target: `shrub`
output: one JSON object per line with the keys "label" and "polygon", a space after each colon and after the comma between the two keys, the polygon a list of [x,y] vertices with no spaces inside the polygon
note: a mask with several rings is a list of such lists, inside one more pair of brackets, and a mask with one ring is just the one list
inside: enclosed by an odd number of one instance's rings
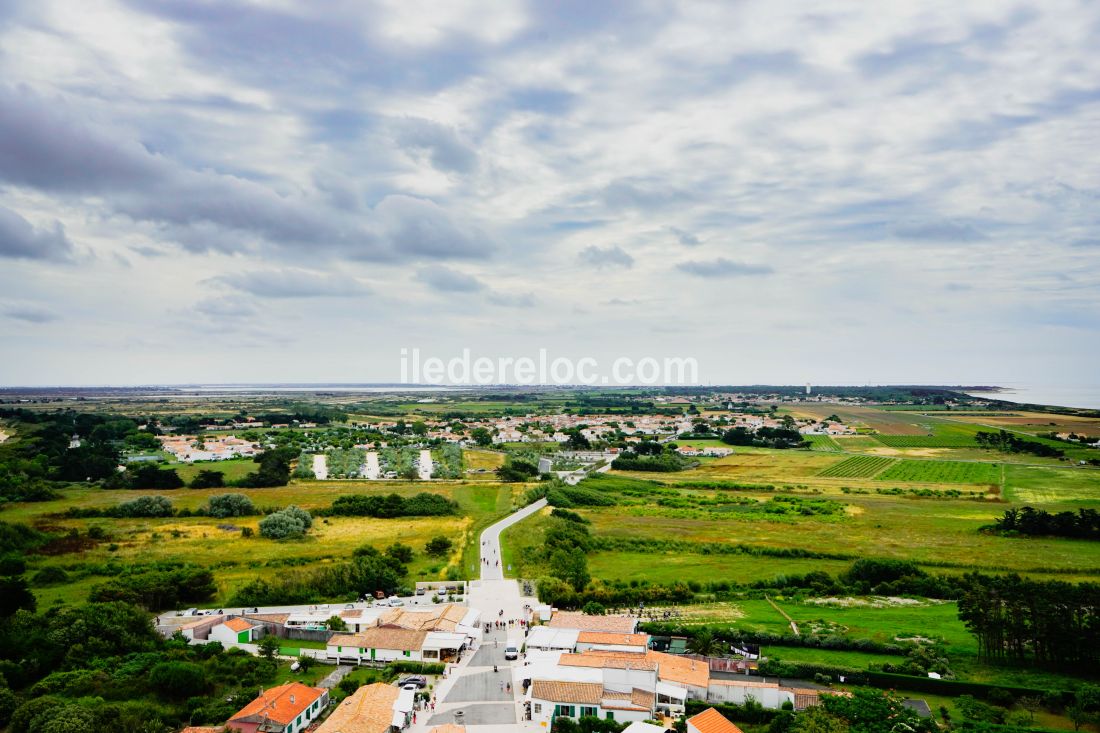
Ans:
{"label": "shrub", "polygon": [[452,549],[453,545],[452,541],[445,537],[441,536],[436,536],[427,542],[425,546],[425,551],[428,555],[438,557],[446,555]]}
{"label": "shrub", "polygon": [[160,662],[154,666],[149,674],[149,682],[158,693],[164,697],[174,699],[183,699],[201,694],[207,689],[206,677],[203,668],[195,663],[178,661]]}
{"label": "shrub", "polygon": [[32,582],[36,585],[41,586],[58,584],[68,582],[69,578],[68,573],[60,567],[44,567],[32,576]]}
{"label": "shrub", "polygon": [[386,548],[385,554],[403,563],[408,563],[412,561],[414,554],[413,548],[401,543],[395,543]]}
{"label": "shrub", "polygon": [[312,524],[312,519],[308,512],[295,506],[290,506],[283,510],[270,514],[259,522],[259,528],[261,536],[271,539],[284,539],[304,536]]}
{"label": "shrub", "polygon": [[243,494],[234,493],[211,496],[207,503],[207,515],[218,518],[237,517],[254,515],[256,511],[251,499]]}

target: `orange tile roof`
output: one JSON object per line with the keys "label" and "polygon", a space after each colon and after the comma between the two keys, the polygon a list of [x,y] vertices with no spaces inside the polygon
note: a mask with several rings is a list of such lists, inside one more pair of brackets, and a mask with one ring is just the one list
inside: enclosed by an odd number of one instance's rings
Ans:
{"label": "orange tile roof", "polygon": [[643,633],[634,633],[636,634],[590,631],[581,631],[578,635],[578,642],[587,643],[620,645],[645,646],[648,644],[648,635]]}
{"label": "orange tile roof", "polygon": [[650,650],[646,652],[646,658],[657,664],[658,668],[658,676],[660,680],[674,682],[704,688],[708,687],[710,678],[709,665],[705,662],[685,657]]}
{"label": "orange tile roof", "polygon": [[225,731],[224,727],[200,726],[190,726],[183,729],[180,733],[224,733]]}
{"label": "orange tile roof", "polygon": [[541,680],[534,680],[532,684],[531,698],[561,703],[577,703],[593,705],[599,705],[603,692],[603,686],[599,683],[569,682]]}
{"label": "orange tile roof", "polygon": [[429,730],[429,733],[465,733],[466,729],[465,725],[460,725],[452,723],[446,723],[448,724],[439,725],[434,727]]}
{"label": "orange tile roof", "polygon": [[393,706],[400,693],[397,687],[381,683],[375,683],[362,686],[354,693],[338,705],[324,722],[317,728],[316,733],[385,733],[389,730],[394,713]]}
{"label": "orange tile roof", "polygon": [[635,618],[627,616],[605,616],[587,615],[579,613],[555,612],[548,625],[551,628],[557,628],[576,629],[582,631],[592,631],[630,634],[634,632],[637,622]]}
{"label": "orange tile roof", "polygon": [[615,669],[629,669],[653,671],[657,669],[657,663],[647,659],[645,654],[641,653],[621,652],[606,652],[598,650],[588,650],[580,653],[565,653],[560,656],[558,663],[563,666],[585,667]]}
{"label": "orange tile roof", "polygon": [[227,722],[231,723],[249,718],[257,720],[268,719],[286,725],[293,721],[315,701],[327,694],[326,690],[309,687],[297,682],[291,682],[268,690],[244,707]]}
{"label": "orange tile roof", "polygon": [[327,642],[327,646],[345,646],[363,648],[383,649],[407,651],[419,651],[422,647],[424,640],[429,632],[422,630],[417,630],[388,626],[386,627],[371,627],[355,634],[338,634],[331,637]]}
{"label": "orange tile roof", "polygon": [[235,618],[224,622],[225,626],[235,632],[243,632],[255,628],[253,624],[242,618]]}
{"label": "orange tile roof", "polygon": [[701,733],[742,733],[741,729],[728,720],[712,707],[692,717],[687,719],[687,724],[696,729]]}

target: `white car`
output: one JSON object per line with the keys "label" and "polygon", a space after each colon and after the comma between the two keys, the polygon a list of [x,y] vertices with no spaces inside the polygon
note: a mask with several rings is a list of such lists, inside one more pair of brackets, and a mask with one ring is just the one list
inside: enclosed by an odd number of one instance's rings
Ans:
{"label": "white car", "polygon": [[405,602],[400,598],[396,596],[392,596],[387,599],[386,604],[392,607],[396,607],[405,605]]}

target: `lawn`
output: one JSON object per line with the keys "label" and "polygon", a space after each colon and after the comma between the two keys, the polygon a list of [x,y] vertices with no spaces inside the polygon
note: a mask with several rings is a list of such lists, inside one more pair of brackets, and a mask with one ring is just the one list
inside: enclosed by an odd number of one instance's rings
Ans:
{"label": "lawn", "polygon": [[176,470],[178,475],[188,484],[197,476],[199,472],[205,470],[222,472],[227,483],[239,480],[248,474],[257,470],[258,466],[252,459],[233,459],[233,460],[190,463],[165,463],[164,468]]}

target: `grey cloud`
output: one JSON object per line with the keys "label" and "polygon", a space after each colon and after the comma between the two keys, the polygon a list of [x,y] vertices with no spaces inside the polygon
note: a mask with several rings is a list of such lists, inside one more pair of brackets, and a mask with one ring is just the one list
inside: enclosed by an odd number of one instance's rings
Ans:
{"label": "grey cloud", "polygon": [[616,297],[603,302],[603,305],[618,307],[630,307],[642,304],[643,301],[636,299],[624,299]]}
{"label": "grey cloud", "polygon": [[455,129],[426,119],[418,118],[407,118],[398,123],[395,138],[401,146],[426,152],[433,166],[438,169],[462,173],[468,173],[477,167],[477,155],[472,146],[461,138]]}
{"label": "grey cloud", "polygon": [[718,278],[738,276],[765,275],[775,271],[768,265],[757,265],[733,261],[726,258],[718,258],[713,260],[697,260],[681,262],[676,265],[677,269],[685,273],[699,277],[710,278]]}
{"label": "grey cloud", "polygon": [[668,229],[677,239],[680,244],[691,247],[700,245],[702,242],[698,236],[679,228],[670,226]]}
{"label": "grey cloud", "polygon": [[[161,226],[167,239],[192,252],[246,252],[265,242],[293,250],[307,249],[364,260],[475,258],[485,257],[494,249],[487,236],[458,222],[435,202],[402,195],[386,196],[374,210],[374,217],[357,217],[347,209],[355,203],[353,193],[336,176],[321,183],[321,196],[283,195],[254,180],[207,170],[191,170],[162,157],[150,154],[137,143],[119,142],[70,113],[64,103],[57,102],[56,110],[32,92],[0,89],[0,180],[61,193],[110,194],[106,201],[119,213]],[[443,156],[456,163],[453,151]]]}
{"label": "grey cloud", "polygon": [[610,266],[628,268],[633,267],[634,259],[618,245],[602,248],[593,245],[586,248],[579,253],[579,260],[583,263],[597,267]]}
{"label": "grey cloud", "polygon": [[164,160],[150,154],[137,143],[116,142],[73,112],[69,105],[60,99],[46,100],[27,89],[0,86],[0,178],[9,182],[51,191],[97,192],[144,185],[162,179],[166,173]]}
{"label": "grey cloud", "polygon": [[260,270],[222,275],[205,281],[208,284],[226,287],[266,298],[300,298],[354,296],[368,294],[370,289],[358,280],[346,275],[324,273],[294,268]]}
{"label": "grey cloud", "polygon": [[500,293],[494,292],[487,296],[488,301],[493,304],[502,306],[520,308],[529,308],[534,307],[537,303],[535,296],[530,293],[516,294]]}
{"label": "grey cloud", "polygon": [[61,316],[51,309],[38,304],[22,301],[0,301],[0,314],[8,318],[34,324],[42,324],[59,320]]}
{"label": "grey cloud", "polygon": [[219,318],[236,318],[254,316],[257,312],[256,306],[245,298],[230,295],[200,301],[194,306],[195,310],[208,316]]}
{"label": "grey cloud", "polygon": [[435,290],[443,292],[476,292],[484,289],[485,285],[474,276],[442,266],[435,265],[422,268],[417,272],[417,279],[427,284]]}
{"label": "grey cloud", "polygon": [[460,225],[443,208],[431,201],[404,195],[391,195],[382,200],[374,209],[383,238],[392,250],[408,255],[462,259],[479,259],[489,256],[495,248],[486,235],[470,227]]}
{"label": "grey cloud", "polygon": [[0,205],[0,257],[19,259],[50,261],[66,261],[72,258],[74,251],[73,246],[67,237],[60,222],[54,221],[52,228],[37,228],[17,213]]}
{"label": "grey cloud", "polygon": [[901,223],[894,226],[893,231],[894,235],[903,239],[911,239],[927,241],[946,241],[967,242],[978,241],[986,238],[984,234],[970,224],[952,221],[918,221]]}

